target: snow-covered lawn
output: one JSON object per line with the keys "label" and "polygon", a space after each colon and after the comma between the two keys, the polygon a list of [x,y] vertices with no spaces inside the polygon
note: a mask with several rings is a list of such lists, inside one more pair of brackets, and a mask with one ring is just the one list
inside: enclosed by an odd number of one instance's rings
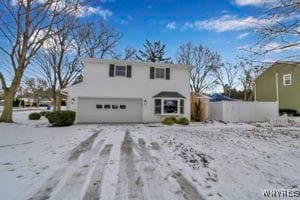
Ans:
{"label": "snow-covered lawn", "polygon": [[107,200],[114,199],[120,200],[133,199],[155,199],[177,200],[190,199],[194,200],[209,199],[265,199],[262,194],[263,189],[287,189],[300,190],[300,127],[272,127],[267,124],[224,124],[216,122],[209,124],[193,124],[189,126],[163,126],[159,124],[115,125],[74,125],[69,127],[59,128],[48,127],[47,120],[31,121],[27,120],[28,112],[19,112],[15,114],[15,124],[0,124],[0,199],[103,199]]}

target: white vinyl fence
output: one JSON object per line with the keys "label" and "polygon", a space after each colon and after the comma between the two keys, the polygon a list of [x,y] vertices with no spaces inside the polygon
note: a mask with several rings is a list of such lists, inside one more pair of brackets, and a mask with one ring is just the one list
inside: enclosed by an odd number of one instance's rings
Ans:
{"label": "white vinyl fence", "polygon": [[278,110],[278,102],[253,102],[233,101],[223,101],[219,102],[209,102],[209,119],[214,120],[220,120],[228,122],[259,122],[268,121],[275,118],[279,117]]}

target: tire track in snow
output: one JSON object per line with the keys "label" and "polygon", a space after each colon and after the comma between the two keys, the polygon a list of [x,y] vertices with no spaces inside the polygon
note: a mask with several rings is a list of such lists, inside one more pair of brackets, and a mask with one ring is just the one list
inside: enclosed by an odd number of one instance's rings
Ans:
{"label": "tire track in snow", "polygon": [[176,179],[177,183],[179,184],[181,188],[184,193],[185,198],[191,200],[205,200],[198,192],[196,188],[179,172],[175,172],[177,173],[173,173],[172,177]]}
{"label": "tire track in snow", "polygon": [[83,154],[82,158],[79,163],[76,164],[76,168],[72,175],[63,183],[61,188],[56,193],[54,198],[57,199],[80,199],[81,194],[84,184],[86,181],[88,177],[89,170],[90,170],[93,163],[97,160],[99,156],[99,152],[103,143],[104,143],[104,140],[100,140],[92,151],[88,152],[85,154]]}
{"label": "tire track in snow", "polygon": [[71,169],[69,170],[73,169],[74,161],[75,160],[84,152],[88,151],[92,149],[93,143],[96,138],[98,135],[102,130],[97,130],[97,131],[85,140],[82,142],[72,150],[71,151],[71,155],[68,160],[69,160],[69,162],[67,166],[58,169],[54,171],[53,176],[52,176],[48,179],[47,180],[44,185],[42,185],[40,189],[29,198],[28,200],[43,200],[50,199],[52,194],[63,178],[64,178],[68,175],[67,171],[68,165]]}
{"label": "tire track in snow", "polygon": [[83,198],[85,200],[96,200],[100,199],[101,191],[102,180],[105,172],[106,167],[109,157],[113,144],[107,144],[100,153],[100,155],[93,173],[92,176],[91,181],[90,179],[89,185]]}
{"label": "tire track in snow", "polygon": [[[138,164],[143,171],[142,176],[142,177],[144,181],[144,198],[148,200],[167,200],[171,199],[182,200],[184,199],[181,193],[176,193],[175,191],[169,190],[176,188],[176,184],[171,182],[163,177],[162,173],[159,171],[160,167],[161,166],[157,166],[157,158],[153,157],[150,153],[146,148],[146,144],[144,140],[140,137],[138,140],[138,146],[134,146],[138,149],[137,150],[141,157],[142,162]],[[153,149],[158,150],[160,149],[160,147],[157,143],[153,142],[151,143]]]}
{"label": "tire track in snow", "polygon": [[116,196],[116,200],[142,200],[144,199],[143,192],[143,183],[140,176],[137,173],[137,169],[134,163],[138,160],[137,159],[133,151],[133,139],[131,138],[129,130],[126,130],[126,133],[123,141],[121,146],[120,165],[119,175],[118,186]]}
{"label": "tire track in snow", "polygon": [[[157,164],[155,157],[154,158],[148,150],[147,152],[145,141],[141,138],[139,138],[138,141],[139,147],[140,145],[140,150],[136,149],[139,151],[143,161],[144,160],[149,162],[153,165],[149,165],[145,167],[145,176],[150,178],[146,179],[148,191],[147,190],[146,194],[153,194],[152,190],[154,190],[154,194],[163,194],[158,192],[161,188],[158,188],[155,193],[155,189],[160,182],[159,177],[157,177],[157,172],[155,175],[155,168],[156,168],[154,164]],[[172,172],[172,176],[176,181],[180,187],[182,191],[184,199],[195,200],[204,200],[204,199],[199,193],[192,183],[191,183],[179,172]],[[151,148],[154,150],[158,151],[161,149],[160,145],[156,142],[151,142]],[[148,199],[170,199],[170,197],[164,198],[161,196],[155,196]],[[176,196],[172,198],[181,199],[183,199],[178,196]],[[162,187],[166,187],[164,186],[169,183],[166,182],[165,181],[163,186],[162,184]],[[175,170],[170,167],[170,171],[174,171]],[[152,179],[156,177],[156,180],[152,180]],[[167,191],[162,191],[163,193]]]}
{"label": "tire track in snow", "polygon": [[84,141],[82,142],[76,147],[71,151],[71,156],[69,157],[69,161],[77,160],[81,154],[92,149],[92,148],[94,141],[98,135],[102,130],[99,130],[97,131],[92,135]]}

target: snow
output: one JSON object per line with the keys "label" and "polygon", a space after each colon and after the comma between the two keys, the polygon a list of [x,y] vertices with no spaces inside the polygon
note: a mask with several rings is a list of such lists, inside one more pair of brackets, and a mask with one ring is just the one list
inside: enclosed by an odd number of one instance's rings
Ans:
{"label": "snow", "polygon": [[216,122],[210,123],[193,123],[188,126],[165,126],[158,124],[133,124],[111,125],[107,124],[75,125],[69,127],[57,128],[50,127],[45,119],[30,122],[27,118],[29,112],[14,112],[14,124],[0,123],[0,189],[1,199],[94,199],[98,197],[102,199],[196,199],[239,199],[264,199],[262,193],[263,189],[294,189],[299,190],[300,178],[300,127],[293,123],[293,127],[274,127],[267,123],[246,124],[242,123],[233,123],[225,124]]}

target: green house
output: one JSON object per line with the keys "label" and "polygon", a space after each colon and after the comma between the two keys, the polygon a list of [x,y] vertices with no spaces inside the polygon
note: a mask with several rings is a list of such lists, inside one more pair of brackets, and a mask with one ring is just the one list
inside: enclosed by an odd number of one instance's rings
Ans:
{"label": "green house", "polygon": [[278,101],[279,105],[280,112],[294,113],[300,113],[300,62],[277,62],[263,72],[255,81],[255,97],[256,101]]}

